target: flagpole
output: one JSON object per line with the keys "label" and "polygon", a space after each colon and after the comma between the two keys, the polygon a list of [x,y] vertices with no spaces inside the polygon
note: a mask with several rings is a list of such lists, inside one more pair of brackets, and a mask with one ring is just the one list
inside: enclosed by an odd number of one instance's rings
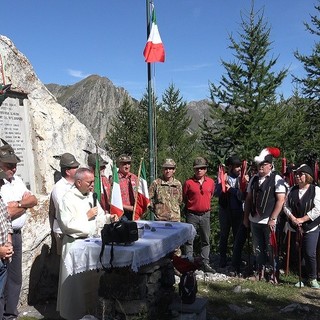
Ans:
{"label": "flagpole", "polygon": [[140,161],[138,173],[137,180],[137,188],[135,188],[134,197],[135,202],[134,203],[133,214],[132,218],[133,222],[135,220],[134,218],[136,210],[137,203],[137,199],[138,191],[140,183],[140,178],[141,172],[142,162],[144,158],[142,157]]}
{"label": "flagpole", "polygon": [[[150,176],[150,184],[152,183],[155,178],[155,166],[154,155],[155,151],[154,146],[154,130],[153,121],[154,117],[153,102],[153,97],[151,77],[151,63],[147,63],[147,68],[148,90],[148,120],[149,142],[149,154]],[[150,32],[150,3],[152,3],[152,0],[146,0],[146,5],[147,27],[147,39],[148,39]]]}

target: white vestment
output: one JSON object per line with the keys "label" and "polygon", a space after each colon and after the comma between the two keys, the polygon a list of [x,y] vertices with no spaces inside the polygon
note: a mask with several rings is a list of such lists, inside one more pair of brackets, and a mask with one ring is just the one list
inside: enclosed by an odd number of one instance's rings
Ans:
{"label": "white vestment", "polygon": [[98,210],[98,214],[95,219],[88,221],[87,213],[93,206],[93,200],[92,193],[84,196],[74,185],[63,197],[59,205],[59,213],[57,218],[62,231],[65,235],[63,239],[63,245],[60,265],[59,284],[57,303],[57,309],[60,313],[61,317],[68,320],[77,320],[81,318],[85,315],[94,312],[97,304],[99,280],[101,274],[96,271],[91,271],[73,275],[69,275],[64,262],[65,258],[68,254],[70,249],[75,241],[90,236],[98,236],[101,229],[105,223],[110,223],[110,215],[105,213],[97,201]]}

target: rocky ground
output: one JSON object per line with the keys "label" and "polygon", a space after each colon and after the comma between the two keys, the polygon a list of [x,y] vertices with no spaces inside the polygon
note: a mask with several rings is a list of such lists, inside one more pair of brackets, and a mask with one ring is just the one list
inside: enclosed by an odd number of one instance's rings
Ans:
{"label": "rocky ground", "polygon": [[[52,301],[48,301],[44,304],[33,306],[24,306],[20,308],[20,314],[18,319],[25,320],[38,319],[53,320],[57,320],[61,319],[58,312],[56,310],[56,300]],[[293,303],[284,307],[287,309],[282,312],[296,312],[302,314],[307,311],[302,309],[308,306],[311,308],[320,308],[320,290],[317,290],[309,288],[304,288],[305,295],[301,295],[301,300],[297,303]],[[223,268],[223,269],[218,267],[218,263],[215,258],[212,266],[216,269],[217,273],[204,273],[202,270],[196,271],[197,279],[199,282],[203,281],[207,283],[209,282],[226,281],[231,281],[236,279],[230,276],[229,267]],[[210,320],[218,320],[212,313],[212,309],[209,305],[207,308],[207,319]],[[301,319],[315,320],[320,319],[320,313],[318,317],[306,318],[302,317]],[[281,319],[290,319],[285,317],[285,314],[283,314]],[[180,282],[179,281],[179,277],[176,276],[176,283]],[[85,319],[95,319],[93,318],[82,318]]]}

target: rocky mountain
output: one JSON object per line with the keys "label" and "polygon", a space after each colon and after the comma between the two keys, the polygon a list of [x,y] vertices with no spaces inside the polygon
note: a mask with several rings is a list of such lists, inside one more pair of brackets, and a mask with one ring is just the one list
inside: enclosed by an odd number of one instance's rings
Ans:
{"label": "rocky mountain", "polygon": [[198,101],[192,101],[187,104],[188,111],[188,115],[190,116],[192,120],[190,126],[191,131],[195,131],[199,128],[199,124],[206,118],[209,116],[209,105],[210,101],[208,100],[202,100]]}
{"label": "rocky mountain", "polygon": [[[86,126],[96,140],[100,142],[104,139],[106,131],[110,129],[110,120],[115,114],[117,109],[123,102],[126,96],[134,102],[138,102],[131,97],[125,89],[121,87],[117,87],[107,78],[96,75],[92,75],[73,85],[64,86],[56,84],[47,84],[46,87],[56,98],[58,103],[66,108],[82,123]],[[192,120],[190,130],[194,131],[198,129],[198,125],[208,114],[208,100],[188,102],[188,113]]]}
{"label": "rocky mountain", "polygon": [[65,107],[67,109],[83,124],[84,124],[98,142],[101,142],[105,136],[106,131],[110,129],[110,119],[114,116],[117,109],[123,102],[126,96],[133,101],[135,101],[129,95],[127,91],[123,88],[114,86],[112,82],[105,77],[101,77],[97,75],[92,75],[73,85],[63,86],[56,84],[47,84],[46,87],[56,98],[58,103]]}

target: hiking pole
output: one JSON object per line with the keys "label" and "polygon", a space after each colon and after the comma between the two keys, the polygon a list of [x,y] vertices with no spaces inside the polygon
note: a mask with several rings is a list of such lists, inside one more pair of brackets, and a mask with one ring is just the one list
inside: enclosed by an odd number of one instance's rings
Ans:
{"label": "hiking pole", "polygon": [[288,230],[287,233],[287,248],[286,265],[286,276],[288,275],[289,271],[290,255],[291,238],[291,230]]}
{"label": "hiking pole", "polygon": [[250,274],[250,262],[251,258],[250,245],[250,228],[248,225],[247,232],[247,241],[248,257],[248,274]]}
{"label": "hiking pole", "polygon": [[273,227],[271,228],[270,237],[270,244],[272,248],[272,258],[273,276],[273,280],[275,285],[278,282],[276,278],[276,271],[275,273],[276,264],[275,260],[277,256],[277,252],[278,250],[277,246],[277,242],[275,230],[275,227]]}
{"label": "hiking pole", "polygon": [[302,276],[301,275],[301,267],[302,269],[301,263],[302,265],[301,258],[301,253],[302,237],[302,233],[301,226],[299,225],[297,225],[297,235],[296,233],[297,240],[296,242],[298,246],[299,265],[299,288],[303,287],[302,286],[301,281]]}

